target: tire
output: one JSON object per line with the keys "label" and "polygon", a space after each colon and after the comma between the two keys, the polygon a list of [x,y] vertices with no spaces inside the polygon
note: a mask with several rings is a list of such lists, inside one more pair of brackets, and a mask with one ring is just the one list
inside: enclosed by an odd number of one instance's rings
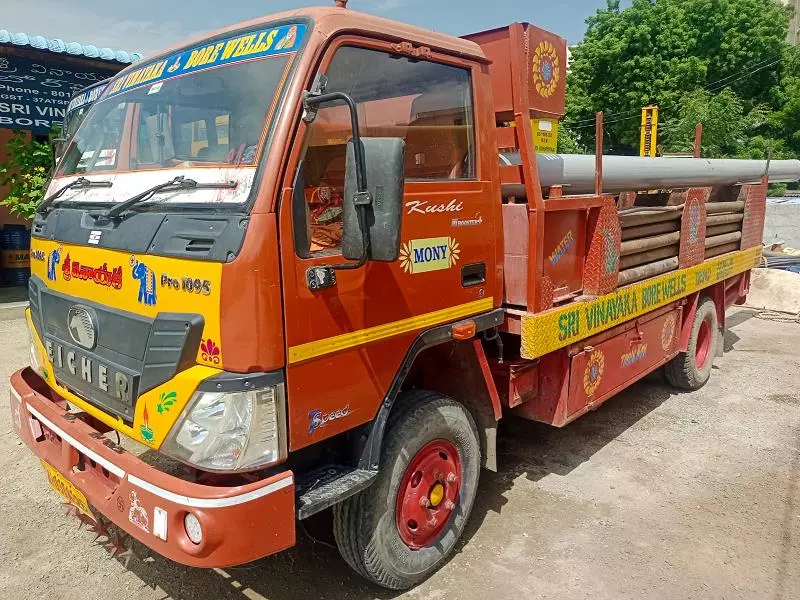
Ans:
{"label": "tire", "polygon": [[680,389],[689,390],[697,390],[704,386],[710,377],[714,356],[716,352],[719,335],[716,307],[711,299],[706,298],[702,300],[696,311],[693,322],[687,351],[680,353],[665,365],[665,375],[670,384]]}
{"label": "tire", "polygon": [[[334,507],[334,535],[342,557],[361,576],[383,587],[398,590],[410,588],[430,576],[452,552],[464,529],[476,497],[481,460],[478,432],[472,417],[463,405],[448,397],[430,391],[416,390],[403,394],[398,400],[396,412],[390,415],[383,447],[380,470],[373,485]],[[438,517],[423,521],[424,514]],[[417,503],[415,494],[423,494]],[[459,472],[454,478],[449,474]]]}

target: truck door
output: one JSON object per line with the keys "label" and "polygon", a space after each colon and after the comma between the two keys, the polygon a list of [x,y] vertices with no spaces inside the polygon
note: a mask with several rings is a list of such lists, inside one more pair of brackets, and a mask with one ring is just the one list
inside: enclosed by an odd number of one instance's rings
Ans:
{"label": "truck door", "polygon": [[[287,396],[289,403],[290,449],[298,449],[372,419],[416,336],[424,329],[492,309],[500,303],[495,272],[495,244],[492,192],[490,169],[480,167],[472,75],[481,71],[473,63],[432,53],[429,60],[399,54],[387,43],[342,36],[329,47],[319,69],[329,78],[326,92],[344,91],[357,102],[362,137],[402,137],[406,142],[404,203],[400,259],[393,263],[370,262],[358,269],[336,271],[335,285],[312,291],[306,278],[309,267],[343,263],[340,249],[346,144],[351,135],[350,115],[345,105],[322,107],[311,125],[300,121],[283,188],[280,210],[281,253],[287,350]],[[305,196],[310,248],[300,248],[292,236],[292,193]]]}

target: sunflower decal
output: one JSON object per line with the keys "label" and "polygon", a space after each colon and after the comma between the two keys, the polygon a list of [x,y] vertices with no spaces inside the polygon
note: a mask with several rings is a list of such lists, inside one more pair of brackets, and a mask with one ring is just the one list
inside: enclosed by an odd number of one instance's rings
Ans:
{"label": "sunflower decal", "polygon": [[551,97],[557,90],[560,79],[560,61],[557,50],[553,44],[548,41],[542,41],[537,47],[533,54],[532,66],[533,70],[534,85],[537,91],[542,97],[547,98]]}
{"label": "sunflower decal", "polygon": [[410,240],[402,245],[400,253],[401,266],[406,273],[413,274],[438,270],[448,269],[456,265],[460,257],[460,244],[452,237],[440,237],[438,238],[430,238]]}
{"label": "sunflower decal", "polygon": [[587,395],[592,395],[600,385],[602,379],[604,368],[604,355],[600,350],[596,350],[591,353],[587,362],[584,374],[584,389]]}

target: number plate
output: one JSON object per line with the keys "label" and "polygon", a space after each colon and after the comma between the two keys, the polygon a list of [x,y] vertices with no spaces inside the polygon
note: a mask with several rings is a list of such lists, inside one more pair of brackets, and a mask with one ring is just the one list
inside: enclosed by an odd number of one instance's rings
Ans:
{"label": "number plate", "polygon": [[64,498],[67,503],[71,504],[88,516],[93,517],[87,500],[83,493],[44,460],[40,460],[46,472],[49,485]]}

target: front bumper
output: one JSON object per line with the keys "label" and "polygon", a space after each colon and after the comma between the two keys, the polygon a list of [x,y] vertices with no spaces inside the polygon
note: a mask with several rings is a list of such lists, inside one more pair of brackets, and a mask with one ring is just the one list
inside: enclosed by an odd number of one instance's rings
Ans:
{"label": "front bumper", "polygon": [[[229,487],[218,487],[189,482],[160,471],[118,446],[88,424],[66,410],[66,401],[52,391],[32,369],[26,367],[11,376],[11,411],[13,426],[20,437],[36,455],[54,468],[85,495],[91,507],[140,542],[171,560],[190,566],[211,568],[242,564],[288,548],[295,543],[294,481],[292,472],[287,470],[257,482]],[[187,512],[193,513],[201,523],[204,538],[200,544],[193,544],[185,533],[184,518]]]}

